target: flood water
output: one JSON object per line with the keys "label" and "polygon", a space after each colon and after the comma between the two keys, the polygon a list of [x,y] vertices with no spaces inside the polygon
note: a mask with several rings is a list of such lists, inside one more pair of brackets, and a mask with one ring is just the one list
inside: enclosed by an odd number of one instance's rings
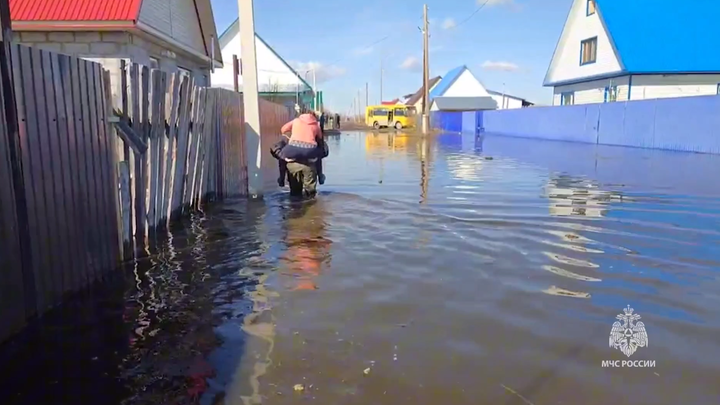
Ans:
{"label": "flood water", "polygon": [[[290,201],[285,191],[267,195],[264,202],[235,201],[216,205],[186,221],[149,248],[150,257],[125,268],[122,274],[76,297],[2,347],[1,404],[414,404],[516,404],[715,405],[720,393],[720,156],[679,153],[486,136],[441,135],[425,139],[412,135],[348,133],[328,139],[332,154],[325,162],[327,181],[315,201]],[[608,345],[614,323],[628,306],[640,316],[648,341],[629,356]],[[637,367],[602,367],[603,360],[627,360]]]}

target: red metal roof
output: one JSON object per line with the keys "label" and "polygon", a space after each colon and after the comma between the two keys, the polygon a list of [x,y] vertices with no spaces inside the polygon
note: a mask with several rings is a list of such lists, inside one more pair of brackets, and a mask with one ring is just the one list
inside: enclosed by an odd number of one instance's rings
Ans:
{"label": "red metal roof", "polygon": [[138,16],[142,0],[9,0],[12,21],[135,21]]}

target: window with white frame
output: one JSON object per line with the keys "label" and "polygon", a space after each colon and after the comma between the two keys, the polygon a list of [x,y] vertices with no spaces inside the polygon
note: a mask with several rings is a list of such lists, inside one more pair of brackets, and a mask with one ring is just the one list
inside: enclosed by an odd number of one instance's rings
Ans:
{"label": "window with white frame", "polygon": [[561,94],[561,105],[573,105],[574,103],[574,92],[566,92]]}
{"label": "window with white frame", "polygon": [[595,14],[596,12],[596,4],[595,0],[587,0],[586,13],[587,16],[590,16]]}
{"label": "window with white frame", "polygon": [[597,58],[597,37],[594,37],[581,41],[581,48],[580,65],[583,65],[595,63]]}
{"label": "window with white frame", "polygon": [[607,87],[606,88],[606,101],[609,102],[613,102],[617,101],[617,95],[618,97],[617,90],[618,92],[617,87],[616,85],[611,85]]}

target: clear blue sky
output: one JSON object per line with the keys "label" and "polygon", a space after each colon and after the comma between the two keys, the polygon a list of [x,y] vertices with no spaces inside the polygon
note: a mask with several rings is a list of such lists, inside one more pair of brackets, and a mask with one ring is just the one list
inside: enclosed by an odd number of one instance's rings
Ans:
{"label": "clear blue sky", "polygon": [[[423,0],[367,1],[341,0],[322,2],[259,0],[254,2],[256,31],[290,64],[318,64],[319,89],[323,91],[326,105],[340,112],[348,111],[353,99],[361,88],[363,104],[365,83],[369,83],[370,104],[378,102],[380,84],[380,59],[384,61],[383,99],[388,100],[416,91],[421,85],[422,36],[417,27],[422,24]],[[541,85],[570,6],[573,0],[488,0],[488,4],[470,19],[463,23],[485,0],[427,0],[431,24],[430,53],[431,76],[444,74],[450,69],[464,64],[490,89],[505,92],[539,103],[550,104],[551,90]],[[237,17],[237,0],[211,0],[219,34]],[[386,36],[390,37],[372,47],[368,46]]]}

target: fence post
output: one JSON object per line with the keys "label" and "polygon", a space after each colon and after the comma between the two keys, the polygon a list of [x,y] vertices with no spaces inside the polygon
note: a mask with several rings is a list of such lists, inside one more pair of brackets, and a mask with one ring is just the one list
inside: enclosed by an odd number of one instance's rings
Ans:
{"label": "fence post", "polygon": [[19,241],[19,251],[23,277],[25,309],[26,314],[34,314],[37,310],[36,290],[35,281],[30,251],[30,238],[28,226],[28,210],[26,198],[22,163],[19,153],[18,143],[19,139],[16,103],[14,91],[14,83],[12,75],[12,45],[13,33],[11,27],[9,0],[0,0],[0,28],[2,32],[3,45],[0,49],[0,71],[2,87],[3,107],[7,129],[8,151],[12,174],[12,182],[14,191],[17,226],[17,233]]}
{"label": "fence post", "polygon": [[243,81],[243,91],[245,128],[248,174],[248,186],[250,197],[262,198],[263,190],[262,167],[262,141],[260,125],[259,96],[258,89],[254,19],[253,0],[238,0],[240,25],[242,71]]}

